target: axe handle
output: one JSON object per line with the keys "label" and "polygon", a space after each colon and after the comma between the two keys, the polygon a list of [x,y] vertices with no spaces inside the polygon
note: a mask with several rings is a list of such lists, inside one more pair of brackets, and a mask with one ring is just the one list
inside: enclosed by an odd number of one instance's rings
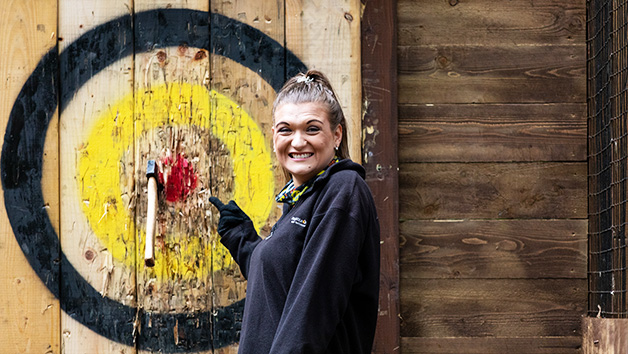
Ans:
{"label": "axe handle", "polygon": [[148,179],[148,197],[146,233],[145,258],[145,265],[149,267],[153,267],[155,263],[154,256],[154,244],[156,223],[157,203],[157,196],[158,192],[157,181],[153,176]]}

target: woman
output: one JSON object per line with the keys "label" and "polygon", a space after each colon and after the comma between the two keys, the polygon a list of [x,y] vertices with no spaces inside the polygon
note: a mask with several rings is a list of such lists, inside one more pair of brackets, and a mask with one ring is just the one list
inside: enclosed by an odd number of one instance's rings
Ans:
{"label": "woman", "polygon": [[318,71],[311,70],[291,78],[279,92],[273,107],[273,141],[277,160],[291,179],[275,199],[284,204],[283,214],[265,239],[260,238],[246,214],[232,201],[225,205],[214,197],[209,198],[221,213],[218,227],[221,241],[229,250],[248,281],[239,352],[248,354],[253,353],[370,353],[377,319],[379,280],[379,226],[372,196],[364,180],[364,168],[349,160],[345,119],[339,103],[326,77]]}

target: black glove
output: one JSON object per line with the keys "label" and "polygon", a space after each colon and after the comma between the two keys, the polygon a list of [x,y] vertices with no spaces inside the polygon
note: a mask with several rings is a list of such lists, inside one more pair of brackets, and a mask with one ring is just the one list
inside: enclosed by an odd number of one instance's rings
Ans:
{"label": "black glove", "polygon": [[247,221],[250,221],[250,219],[237,205],[233,200],[229,201],[228,204],[224,204],[216,197],[213,196],[208,199],[218,210],[220,213],[220,217],[217,230],[221,237],[227,231]]}

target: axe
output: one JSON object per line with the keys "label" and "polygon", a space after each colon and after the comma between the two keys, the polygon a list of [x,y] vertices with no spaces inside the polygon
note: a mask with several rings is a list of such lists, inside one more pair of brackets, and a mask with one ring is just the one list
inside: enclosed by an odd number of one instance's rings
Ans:
{"label": "axe", "polygon": [[153,267],[155,263],[154,256],[154,245],[156,222],[156,218],[158,202],[158,167],[154,160],[149,160],[147,164],[147,169],[146,174],[148,181],[148,199],[146,223],[146,233],[145,256],[145,265],[148,267]]}

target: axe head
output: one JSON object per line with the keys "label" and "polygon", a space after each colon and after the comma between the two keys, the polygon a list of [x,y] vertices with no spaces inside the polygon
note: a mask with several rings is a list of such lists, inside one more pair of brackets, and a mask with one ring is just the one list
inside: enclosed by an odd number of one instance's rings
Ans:
{"label": "axe head", "polygon": [[158,166],[155,161],[156,160],[148,160],[147,165],[146,175],[148,179],[149,178],[153,177],[157,180],[158,180],[158,176],[159,170]]}

